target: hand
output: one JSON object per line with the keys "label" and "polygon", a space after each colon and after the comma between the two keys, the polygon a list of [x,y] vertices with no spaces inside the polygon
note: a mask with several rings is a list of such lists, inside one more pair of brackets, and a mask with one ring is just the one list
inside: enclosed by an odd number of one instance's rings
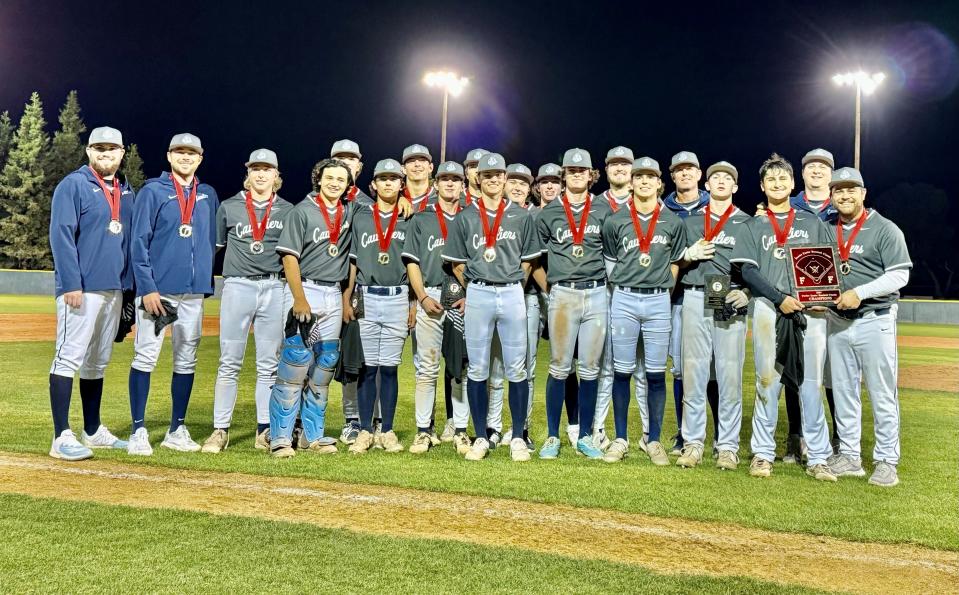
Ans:
{"label": "hand", "polygon": [[427,296],[420,302],[425,312],[430,315],[437,315],[442,314],[444,310],[442,306],[436,300],[429,296]]}
{"label": "hand", "polygon": [[82,290],[77,290],[64,293],[63,296],[64,303],[71,308],[77,309],[82,306]]}
{"label": "hand", "polygon": [[163,306],[158,292],[153,292],[143,296],[142,301],[144,308],[148,313],[155,317],[166,315],[166,312]]}
{"label": "hand", "polygon": [[765,216],[766,213],[765,204],[761,203],[757,206],[757,208],[755,216],[759,217],[764,216]]}
{"label": "hand", "polygon": [[413,212],[413,208],[411,203],[405,196],[401,196],[397,203],[397,208],[399,209],[399,213],[404,219],[409,217]]}
{"label": "hand", "polygon": [[465,314],[465,309],[466,305],[465,298],[461,298],[452,304],[452,307],[459,310],[460,314]]}
{"label": "hand", "polygon": [[408,319],[408,329],[414,329],[416,322],[416,313],[417,311],[415,302],[410,304]]}
{"label": "hand", "polygon": [[301,322],[305,322],[310,320],[312,312],[308,301],[305,299],[294,298],[292,310],[294,317]]}
{"label": "hand", "polygon": [[343,298],[342,310],[342,314],[344,323],[347,323],[351,321],[355,320],[355,316],[351,301],[345,294]]}
{"label": "hand", "polygon": [[724,301],[737,309],[739,309],[747,307],[749,302],[749,297],[742,290],[734,289],[727,294]]}
{"label": "hand", "polygon": [[795,298],[791,296],[786,296],[779,307],[780,311],[785,314],[791,314],[803,310],[804,308],[803,304]]}
{"label": "hand", "polygon": [[852,310],[856,309],[860,306],[861,302],[860,298],[853,288],[843,292],[834,302],[839,310]]}
{"label": "hand", "polygon": [[700,239],[691,246],[688,247],[686,252],[687,260],[691,262],[712,259],[715,254],[715,245],[702,239]]}

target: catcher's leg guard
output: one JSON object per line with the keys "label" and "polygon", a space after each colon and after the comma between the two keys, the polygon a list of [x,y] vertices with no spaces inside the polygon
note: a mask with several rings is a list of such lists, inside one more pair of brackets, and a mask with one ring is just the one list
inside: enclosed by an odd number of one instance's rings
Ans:
{"label": "catcher's leg guard", "polygon": [[300,396],[310,367],[313,362],[312,352],[304,346],[302,338],[298,335],[285,339],[277,371],[277,379],[272,389],[270,401],[271,447],[292,446],[292,434],[294,423],[298,413]]}
{"label": "catcher's leg guard", "polygon": [[328,387],[333,377],[335,369],[339,359],[339,339],[319,342],[313,345],[316,363],[312,371],[308,385],[303,394],[304,398],[301,415],[306,439],[310,442],[324,437],[325,427],[325,415],[328,402]]}

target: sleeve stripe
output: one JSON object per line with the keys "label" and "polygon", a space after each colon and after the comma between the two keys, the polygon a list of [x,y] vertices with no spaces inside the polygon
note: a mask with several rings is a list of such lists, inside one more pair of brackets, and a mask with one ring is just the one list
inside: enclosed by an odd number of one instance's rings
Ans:
{"label": "sleeve stripe", "polygon": [[408,252],[403,252],[401,253],[401,257],[403,257],[415,262],[418,263],[420,262],[420,259],[414,255]]}
{"label": "sleeve stripe", "polygon": [[521,260],[523,261],[527,261],[535,259],[542,255],[542,251],[538,251],[532,254],[521,256]]}
{"label": "sleeve stripe", "polygon": [[753,264],[758,267],[759,267],[759,265],[755,260],[747,258],[734,258],[729,260],[732,263],[748,263]]}
{"label": "sleeve stripe", "polygon": [[458,258],[448,255],[444,254],[441,259],[445,260],[458,263],[464,263],[468,261],[468,259],[462,259]]}
{"label": "sleeve stripe", "polygon": [[292,249],[280,246],[275,247],[275,252],[292,255],[300,259],[300,253]]}
{"label": "sleeve stripe", "polygon": [[885,268],[885,271],[889,271],[898,269],[907,268],[913,268],[914,264],[910,261],[896,264]]}

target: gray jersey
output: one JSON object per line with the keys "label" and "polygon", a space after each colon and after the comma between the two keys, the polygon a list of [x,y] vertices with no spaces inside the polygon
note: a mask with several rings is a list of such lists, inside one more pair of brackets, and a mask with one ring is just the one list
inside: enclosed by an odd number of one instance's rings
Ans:
{"label": "gray jersey", "polygon": [[[669,266],[682,259],[686,244],[685,228],[681,219],[661,203],[658,204],[659,214],[649,250],[651,264],[644,268],[640,263],[641,253],[639,247],[639,241],[633,225],[630,208],[626,205],[605,219],[603,230],[603,245],[605,258],[615,263],[609,278],[613,284],[625,287],[656,288],[669,289],[675,283]],[[643,234],[647,233],[652,214],[646,215],[639,214],[639,218]]]}
{"label": "gray jersey", "polygon": [[373,205],[373,199],[359,188],[358,186],[353,186],[345,195],[346,200],[350,203],[363,206]]}
{"label": "gray jersey", "polygon": [[[603,280],[606,276],[603,255],[602,229],[604,221],[612,213],[606,201],[592,197],[582,244],[583,254],[580,258],[573,255],[573,234],[567,217],[562,198],[553,201],[543,208],[537,220],[537,230],[546,255],[547,277],[550,284],[560,281],[588,281]],[[571,206],[575,226],[581,225],[585,203]]]}
{"label": "gray jersey", "polygon": [[436,202],[437,198],[437,194],[434,187],[431,186],[426,193],[416,196],[411,196],[409,188],[405,188],[402,195],[408,200],[409,200],[412,206],[413,213],[423,212],[427,210],[430,206]]}
{"label": "gray jersey", "polygon": [[[349,255],[357,267],[356,284],[366,286],[399,286],[408,284],[406,267],[402,258],[402,253],[406,240],[409,221],[398,215],[386,254],[389,254],[389,263],[381,264],[379,260],[380,249],[379,236],[373,218],[376,214],[371,206],[357,206],[354,215],[352,229],[352,248]],[[393,215],[393,211],[379,213],[382,232],[386,235]]]}
{"label": "gray jersey", "polygon": [[[895,224],[872,209],[868,209],[866,221],[854,239],[850,250],[848,262],[851,268],[848,275],[841,275],[841,290],[848,290],[875,280],[888,271],[900,269],[911,269],[913,265],[902,232]],[[898,300],[899,292],[864,300],[860,306],[860,313],[887,307]],[[827,235],[830,243],[837,247],[836,227],[840,219],[836,216],[827,223]],[[855,222],[843,225],[844,242],[849,243],[849,237],[855,226]]]}
{"label": "gray jersey", "polygon": [[434,204],[431,208],[414,215],[409,223],[405,243],[402,254],[404,258],[418,265],[421,270],[424,285],[428,287],[441,285],[446,277],[443,268],[442,251],[446,242],[439,224],[439,217],[443,217],[448,235],[456,216],[444,212],[438,204]]}
{"label": "gray jersey", "polygon": [[[778,246],[768,216],[753,217],[745,224],[749,231],[734,247],[730,262],[743,264],[751,263],[756,265],[765,279],[783,293],[793,295],[792,282],[789,271],[790,263],[788,252],[785,259],[779,259],[775,257]],[[785,248],[792,246],[826,244],[827,240],[825,226],[817,216],[804,210],[795,211],[795,218],[786,240]],[[786,225],[788,213],[775,214],[780,230]]]}
{"label": "gray jersey", "polygon": [[594,197],[594,200],[600,200],[605,203],[612,213],[616,213],[620,208],[624,207],[628,208],[627,201],[631,198],[631,193],[621,198],[615,197],[610,190],[606,190],[601,194]]}
{"label": "gray jersey", "polygon": [[[690,264],[682,278],[682,284],[686,286],[705,286],[705,276],[710,274],[731,275],[731,269],[730,258],[737,243],[750,233],[745,224],[753,218],[733,205],[731,205],[732,212],[720,231],[716,232],[716,227],[721,217],[715,213],[711,214],[711,229],[714,235],[712,241],[715,248],[715,254],[712,259],[697,261]],[[699,240],[704,238],[705,230],[705,207],[695,211],[683,220],[686,230],[687,246],[691,246]]]}
{"label": "gray jersey", "polygon": [[[539,257],[541,250],[534,227],[533,217],[528,211],[504,198],[506,205],[494,246],[497,257],[491,262],[486,262],[483,255],[486,248],[484,232],[477,203],[462,211],[455,219],[443,251],[443,259],[455,263],[465,263],[465,279],[470,280],[480,280],[499,283],[522,282],[524,275],[521,265],[522,261],[532,261]],[[487,225],[491,228],[497,211],[487,209]]]}
{"label": "gray jersey", "polygon": [[[278,196],[274,197],[262,243],[263,251],[255,255],[250,248],[253,241],[253,227],[246,208],[246,191],[242,191],[222,202],[217,210],[217,247],[226,247],[223,265],[223,277],[250,276],[282,272],[282,263],[275,250],[283,228],[283,221],[288,212],[294,208],[292,204]],[[258,203],[254,201],[253,206],[257,221],[262,221],[269,201]]]}
{"label": "gray jersey", "polygon": [[[276,250],[281,256],[287,254],[297,257],[302,277],[316,281],[339,282],[347,280],[349,276],[349,263],[348,256],[351,245],[351,230],[354,207],[343,200],[344,208],[337,243],[338,253],[334,256],[329,254],[330,238],[329,229],[317,203],[315,193],[309,193],[307,197],[288,212]],[[336,209],[325,207],[331,224],[335,224]]]}

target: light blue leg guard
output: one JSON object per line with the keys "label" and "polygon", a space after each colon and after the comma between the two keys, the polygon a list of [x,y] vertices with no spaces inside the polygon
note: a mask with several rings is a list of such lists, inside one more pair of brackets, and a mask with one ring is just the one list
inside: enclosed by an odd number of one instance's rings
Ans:
{"label": "light blue leg guard", "polygon": [[[339,339],[320,342],[314,345],[315,365],[311,373],[309,382],[303,393],[303,408],[301,414],[301,418],[306,439],[310,442],[324,438],[326,409],[328,402],[328,387],[334,375],[335,369],[339,359]],[[333,438],[329,438],[330,443],[336,442]]]}
{"label": "light blue leg guard", "polygon": [[299,401],[313,358],[312,352],[304,346],[302,337],[296,336],[285,339],[277,371],[277,377],[272,389],[269,407],[270,419],[271,447],[291,446],[293,426],[299,410]]}

